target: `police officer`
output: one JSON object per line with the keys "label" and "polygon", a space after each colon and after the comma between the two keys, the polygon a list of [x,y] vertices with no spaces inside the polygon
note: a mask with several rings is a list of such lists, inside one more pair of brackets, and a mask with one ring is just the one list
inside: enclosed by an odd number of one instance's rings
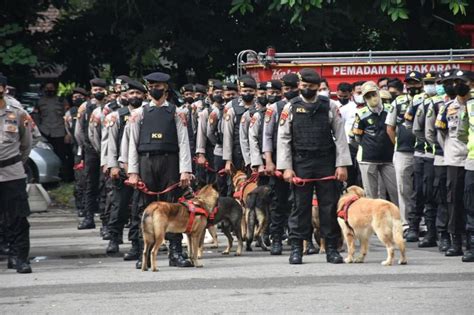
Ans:
{"label": "police officer", "polygon": [[242,75],[238,81],[240,97],[233,100],[227,104],[224,110],[223,131],[223,159],[225,162],[225,170],[228,175],[232,174],[233,170],[237,170],[246,171],[246,162],[244,157],[250,156],[248,148],[241,148],[240,131],[241,125],[247,123],[243,117],[243,116],[250,108],[254,107],[255,95],[257,86],[255,79],[247,75]]}
{"label": "police officer", "polygon": [[22,108],[5,96],[6,92],[7,80],[6,76],[0,75],[0,217],[4,218],[4,223],[7,231],[9,245],[8,258],[8,269],[16,269],[18,273],[32,273],[29,261],[30,238],[29,235],[30,226],[27,218],[30,213],[26,188],[26,175],[23,163],[27,161],[31,148],[32,137],[29,124],[31,120],[26,112]]}
{"label": "police officer", "polygon": [[182,107],[187,110],[188,129],[188,133],[190,146],[190,150],[193,158],[196,148],[196,142],[195,131],[197,130],[197,126],[193,126],[193,107],[192,105],[195,101],[194,95],[195,93],[195,88],[193,84],[188,83],[182,86],[180,90],[183,98],[183,102],[184,102]]}
{"label": "police officer", "polygon": [[444,152],[444,159],[447,166],[447,198],[448,216],[448,231],[451,235],[451,245],[445,253],[445,256],[462,256],[462,237],[466,230],[466,226],[463,197],[464,197],[464,188],[465,166],[468,153],[466,144],[458,139],[458,128],[461,116],[462,108],[470,97],[469,92],[469,86],[467,86],[467,92],[465,86],[471,82],[471,73],[459,70],[454,72],[451,76],[454,82],[454,90],[457,96],[451,103],[445,105],[438,114],[436,122],[436,126],[438,129],[438,140],[442,147]]}
{"label": "police officer", "polygon": [[[466,173],[465,176],[464,201],[466,220],[467,242],[466,250],[462,258],[462,262],[474,262],[474,73],[470,71],[464,71],[465,81],[456,83],[457,93],[462,100],[466,100],[466,105],[461,116],[461,124],[459,128],[458,135],[459,139],[467,144],[468,150],[468,154],[465,166]],[[469,88],[470,92],[466,93]]]}
{"label": "police officer", "polygon": [[96,107],[103,107],[105,104],[106,89],[107,85],[104,79],[95,78],[90,81],[91,87],[91,93],[92,99],[81,105],[78,111],[78,119],[75,132],[75,138],[79,145],[83,148],[83,152],[85,167],[84,171],[86,175],[85,198],[84,202],[85,212],[84,220],[78,225],[78,229],[95,229],[94,214],[99,212],[100,178],[101,174],[100,165],[100,154],[97,148],[100,148],[100,144],[95,143],[95,148],[91,141],[89,129],[89,124],[97,126],[100,124],[100,119],[92,120],[92,114]]}
{"label": "police officer", "polygon": [[394,146],[386,132],[385,121],[391,105],[382,103],[379,89],[376,83],[372,81],[368,81],[362,85],[362,95],[367,105],[357,110],[353,125],[352,133],[356,142],[360,144],[360,157],[359,165],[361,172],[363,184],[366,193],[369,198],[380,198],[379,193],[379,179],[383,180],[383,185],[389,194],[390,200],[396,204],[398,203],[397,188],[395,177],[395,170],[392,162]]}
{"label": "police officer", "polygon": [[277,168],[284,170],[284,179],[290,183],[295,176],[305,179],[320,178],[331,176],[335,176],[336,180],[331,180],[307,183],[302,186],[294,186],[295,206],[292,210],[289,219],[289,237],[291,244],[290,264],[302,264],[303,241],[311,232],[311,212],[314,188],[318,197],[321,226],[321,237],[326,240],[327,247],[326,260],[331,263],[342,263],[343,259],[337,250],[337,245],[340,235],[340,229],[337,222],[337,204],[341,189],[339,182],[347,181],[347,166],[351,166],[351,159],[348,145],[344,129],[344,123],[339,113],[336,103],[323,96],[317,96],[320,79],[319,75],[312,69],[306,68],[299,72],[300,81],[299,86],[301,96],[293,99],[284,108],[280,116],[277,145]]}
{"label": "police officer", "polygon": [[[298,76],[294,73],[290,73],[282,76],[282,89],[283,99],[269,105],[265,113],[263,130],[262,149],[265,159],[265,168],[268,175],[273,176],[276,169],[277,145],[277,139],[280,116],[284,107],[290,100],[299,95],[298,83],[299,81]],[[272,242],[270,255],[282,255],[282,238],[284,233],[284,229],[287,224],[291,206],[289,201],[290,189],[289,184],[280,178],[273,177],[270,183],[273,191],[272,202],[270,206],[270,234]]]}
{"label": "police officer", "polygon": [[74,136],[77,123],[77,118],[79,106],[88,100],[89,94],[84,88],[77,87],[72,90],[72,106],[64,115],[66,133],[72,139],[74,160],[74,175],[75,179],[74,188],[74,195],[76,208],[79,217],[84,217],[84,197],[85,179],[82,160],[83,161],[82,150]]}
{"label": "police officer", "polygon": [[[183,188],[189,186],[192,175],[191,158],[187,128],[187,122],[185,113],[179,111],[174,104],[167,100],[169,93],[169,75],[164,73],[156,72],[145,76],[151,99],[150,103],[134,110],[130,119],[130,136],[128,170],[130,184],[136,185],[141,179],[151,191],[162,191],[178,181]],[[182,241],[182,234],[168,233],[166,237],[170,242],[169,247],[169,266],[188,267],[192,266],[191,262],[183,257],[181,241]],[[175,202],[180,193],[177,189],[159,196],[162,201]],[[156,196],[141,194],[141,212],[150,203],[156,200]],[[141,268],[141,254],[136,267]]]}
{"label": "police officer", "polygon": [[[123,165],[119,162],[121,143],[125,130],[126,125],[132,111],[142,106],[147,90],[142,84],[134,80],[128,79],[123,86],[126,90],[128,106],[122,107],[106,116],[105,121],[105,125],[108,131],[107,160],[107,165],[109,172],[113,187],[113,201],[108,227],[110,235],[110,241],[106,251],[107,254],[113,254],[119,252],[119,245],[122,238],[123,229],[130,215],[130,206],[134,192],[132,187],[124,185],[124,181],[126,177],[126,172]],[[132,249],[124,257],[125,260],[138,260],[139,250],[137,234],[133,229],[138,227],[134,225],[129,232],[129,238],[132,242]]]}
{"label": "police officer", "polygon": [[413,71],[405,75],[405,82],[408,93],[400,95],[392,102],[392,106],[386,120],[387,132],[391,140],[395,145],[395,152],[393,156],[393,162],[395,169],[398,188],[398,199],[402,220],[405,226],[407,218],[409,222],[409,229],[406,236],[406,240],[410,242],[418,242],[419,230],[419,222],[415,222],[413,215],[415,211],[415,193],[413,188],[414,164],[414,154],[415,136],[404,126],[405,116],[414,96],[421,93],[422,85],[422,76],[420,72]]}

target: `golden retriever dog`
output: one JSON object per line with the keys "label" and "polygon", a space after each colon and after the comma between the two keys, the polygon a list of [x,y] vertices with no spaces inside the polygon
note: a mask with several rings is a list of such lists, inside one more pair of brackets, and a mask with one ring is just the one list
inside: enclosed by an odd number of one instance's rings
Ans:
{"label": "golden retriever dog", "polygon": [[[393,265],[394,253],[394,244],[399,248],[401,257],[398,263],[403,264],[407,263],[400,212],[397,206],[387,200],[365,198],[362,188],[355,186],[351,186],[338,202],[338,221],[348,247],[348,256],[343,260],[347,263],[363,263],[366,255],[368,251],[369,241],[374,232],[387,249],[387,259],[380,264],[385,266]],[[359,257],[354,258],[355,250],[355,239],[359,239],[361,246]],[[347,216],[344,217],[345,211]]]}
{"label": "golden retriever dog", "polygon": [[[151,248],[151,265],[152,271],[158,271],[156,259],[160,245],[164,242],[165,233],[185,233],[188,225],[190,214],[188,205],[181,203],[153,202],[144,210],[142,221],[142,228],[144,245],[142,271],[148,270],[148,261]],[[198,257],[198,252],[199,244],[207,224],[207,216],[202,214],[196,213],[190,232],[188,233],[189,255],[191,260],[195,267],[201,267],[203,266]],[[213,185],[206,185],[199,191],[195,197],[189,200],[194,206],[203,209],[209,214],[216,206],[219,194]]]}

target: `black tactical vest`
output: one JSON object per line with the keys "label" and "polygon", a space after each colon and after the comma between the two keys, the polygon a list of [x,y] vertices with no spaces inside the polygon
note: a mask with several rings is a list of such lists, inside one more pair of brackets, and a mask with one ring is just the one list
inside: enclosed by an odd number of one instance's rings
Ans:
{"label": "black tactical vest", "polygon": [[284,108],[284,106],[289,102],[286,100],[281,100],[276,103],[277,109],[277,113],[275,122],[273,128],[273,135],[272,139],[273,143],[273,153],[276,153],[277,143],[278,131],[280,116]]}
{"label": "black tactical vest", "polygon": [[128,106],[126,106],[118,109],[119,121],[119,125],[118,136],[116,140],[117,141],[117,145],[119,156],[120,154],[120,148],[121,148],[120,144],[123,137],[125,126],[127,122],[130,115],[130,112]]}
{"label": "black tactical vest", "polygon": [[162,106],[160,107],[147,105],[143,106],[143,117],[141,124],[139,139],[138,152],[141,153],[164,154],[169,153],[176,153],[179,151],[177,130],[175,120],[176,110],[176,106],[170,103],[168,106]]}
{"label": "black tactical vest", "polygon": [[108,106],[111,111],[115,111],[119,109],[120,107],[121,109],[121,107],[117,101],[118,100],[114,100],[108,104]]}
{"label": "black tactical vest", "polygon": [[92,115],[92,113],[97,106],[91,102],[89,100],[86,104],[86,109],[83,116],[82,117],[82,130],[85,144],[88,149],[92,148],[92,145],[89,138],[89,131],[88,133],[89,126],[89,122]]}
{"label": "black tactical vest", "polygon": [[335,152],[335,144],[333,138],[329,117],[330,104],[328,99],[317,98],[316,103],[305,103],[300,96],[291,100],[292,106],[291,113],[292,111],[292,139],[293,151],[296,153],[314,152],[320,154],[329,154]]}
{"label": "black tactical vest", "polygon": [[193,124],[193,117],[192,108],[191,106],[187,106],[188,112],[188,118],[187,116],[188,123],[187,125],[188,135],[190,146],[191,154],[194,155],[196,150],[196,135],[194,131]]}
{"label": "black tactical vest", "polygon": [[223,144],[223,130],[222,126],[223,120],[223,116],[225,105],[223,105],[219,110],[217,118],[217,122],[216,127],[214,127],[213,133],[216,139],[216,144],[221,145]]}
{"label": "black tactical vest", "polygon": [[397,120],[396,122],[397,126],[397,131],[396,148],[398,152],[414,152],[415,138],[411,131],[406,128],[404,124],[405,119],[404,117],[409,105],[408,103],[400,103],[396,102]]}
{"label": "black tactical vest", "polygon": [[234,161],[239,161],[243,160],[243,155],[241,150],[240,141],[240,132],[241,120],[244,113],[249,109],[244,106],[240,106],[239,103],[239,99],[234,99],[232,102],[232,106],[234,113],[235,117],[234,120],[233,139],[233,143],[232,154]]}
{"label": "black tactical vest", "polygon": [[260,153],[262,152],[263,148],[263,131],[265,115],[266,111],[266,107],[264,107],[259,110],[260,115],[259,119],[260,119],[259,123],[258,136],[258,142]]}
{"label": "black tactical vest", "polygon": [[387,115],[387,111],[383,110],[380,114],[374,113],[361,116],[361,123],[364,127],[364,133],[361,139],[362,154],[361,158],[363,162],[368,162],[381,163],[379,162],[390,163],[393,159],[394,146],[386,131],[386,127],[385,123]]}

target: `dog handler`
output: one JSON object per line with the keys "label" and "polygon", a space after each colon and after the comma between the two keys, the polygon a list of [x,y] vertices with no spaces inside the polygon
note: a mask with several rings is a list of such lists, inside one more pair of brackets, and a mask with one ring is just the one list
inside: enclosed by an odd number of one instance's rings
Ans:
{"label": "dog handler", "polygon": [[321,237],[325,239],[327,244],[327,263],[342,263],[343,259],[337,250],[337,245],[341,234],[337,219],[337,205],[341,190],[341,186],[337,181],[343,182],[347,180],[347,169],[352,163],[344,128],[344,122],[340,115],[336,103],[323,96],[316,96],[320,81],[320,77],[314,70],[306,68],[299,72],[300,81],[299,86],[301,96],[292,99],[284,108],[280,117],[277,144],[277,169],[284,170],[284,179],[291,183],[295,176],[304,179],[317,179],[332,176],[336,179],[308,182],[303,185],[293,186],[295,197],[295,206],[290,213],[289,222],[289,237],[291,244],[290,264],[302,264],[303,242],[311,232],[312,226],[311,222],[313,189],[318,196],[321,226]]}
{"label": "dog handler", "polygon": [[[130,134],[128,175],[130,184],[136,185],[141,179],[150,191],[162,191],[179,181],[182,188],[190,185],[192,168],[186,114],[178,109],[172,102],[168,100],[170,75],[164,73],[156,72],[148,75],[144,78],[147,82],[151,99],[150,103],[135,110],[132,114],[130,120]],[[191,267],[192,263],[183,257],[182,248],[182,233],[167,233],[166,238],[169,242],[169,266]],[[180,191],[175,189],[165,194],[160,195],[160,200],[170,202],[176,202]],[[151,202],[156,201],[156,196],[151,196],[143,193],[141,197],[141,213]],[[141,269],[141,254],[136,266]]]}

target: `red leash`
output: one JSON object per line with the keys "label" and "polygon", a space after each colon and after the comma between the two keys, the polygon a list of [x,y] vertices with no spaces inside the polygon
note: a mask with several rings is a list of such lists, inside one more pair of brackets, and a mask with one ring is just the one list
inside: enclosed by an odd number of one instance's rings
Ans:
{"label": "red leash", "polygon": [[[222,169],[218,171],[214,169],[209,166],[209,162],[207,161],[203,164],[205,165],[197,164],[197,163],[195,164],[204,168],[208,171],[212,173],[216,173],[220,176],[225,176],[225,169]],[[195,162],[197,162],[197,157],[194,157],[193,160]]]}
{"label": "red leash", "polygon": [[[336,176],[332,175],[333,176],[328,176],[320,178],[315,178],[303,179],[299,177],[296,177],[296,176],[292,178],[292,183],[297,186],[301,187],[305,185],[306,183],[322,181],[335,180],[336,180]],[[280,171],[275,171],[274,176],[278,178],[283,179],[283,173]]]}
{"label": "red leash", "polygon": [[[142,192],[148,195],[160,195],[165,194],[179,187],[179,182],[176,183],[171,185],[162,191],[158,192],[150,191],[146,185],[143,181],[139,181],[137,184],[136,188]],[[128,179],[124,181],[124,184],[127,185],[132,186],[129,181]]]}

